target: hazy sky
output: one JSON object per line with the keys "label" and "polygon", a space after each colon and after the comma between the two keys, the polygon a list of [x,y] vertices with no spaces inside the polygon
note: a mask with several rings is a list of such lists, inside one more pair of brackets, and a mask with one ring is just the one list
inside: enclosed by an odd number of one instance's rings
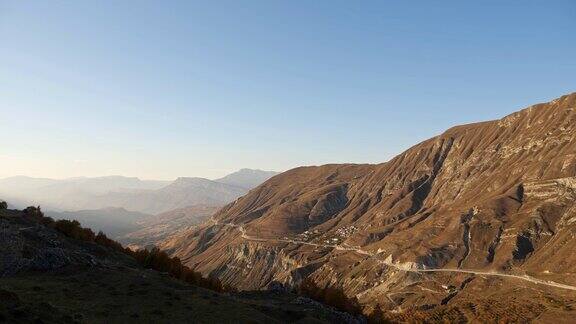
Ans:
{"label": "hazy sky", "polygon": [[436,135],[452,125],[500,117],[525,106],[576,91],[576,1],[562,1],[293,1],[0,1],[0,178],[18,174],[49,177],[94,176],[117,174],[147,178],[171,179],[180,176],[216,177],[242,167],[283,170],[297,166],[335,162],[382,162],[421,140]]}

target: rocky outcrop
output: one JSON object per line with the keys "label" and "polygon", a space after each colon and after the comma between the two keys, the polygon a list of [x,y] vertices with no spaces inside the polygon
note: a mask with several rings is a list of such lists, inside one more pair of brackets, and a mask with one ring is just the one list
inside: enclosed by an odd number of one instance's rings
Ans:
{"label": "rocky outcrop", "polygon": [[26,219],[23,215],[12,211],[7,211],[7,213],[12,213],[16,216],[6,217],[0,217],[0,259],[0,277],[13,275],[21,272],[34,271],[46,271],[59,269],[69,265],[73,265],[94,266],[102,263],[95,254],[88,253],[85,248],[72,244],[68,244],[66,240],[62,240],[61,236],[56,231]]}
{"label": "rocky outcrop", "polygon": [[567,177],[565,178],[527,182],[523,184],[523,194],[528,199],[537,199],[547,201],[551,201],[563,199],[576,200],[576,177]]}

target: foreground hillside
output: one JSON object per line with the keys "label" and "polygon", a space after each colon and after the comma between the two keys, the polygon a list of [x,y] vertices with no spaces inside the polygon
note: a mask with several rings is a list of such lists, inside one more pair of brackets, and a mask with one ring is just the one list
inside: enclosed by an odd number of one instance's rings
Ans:
{"label": "foreground hillside", "polygon": [[546,103],[533,106],[499,120],[455,127],[438,136],[415,146],[386,163],[375,165],[332,165],[298,168],[278,175],[223,209],[204,225],[165,242],[163,246],[185,261],[188,266],[240,289],[262,289],[274,283],[290,288],[298,286],[305,277],[321,287],[330,286],[342,287],[350,298],[358,298],[366,313],[383,311],[384,317],[394,321],[418,321],[424,319],[460,321],[539,321],[568,320],[576,310],[576,219],[576,93]]}
{"label": "foreground hillside", "polygon": [[[174,271],[170,270],[171,275],[146,268],[130,254],[125,253],[117,244],[67,221],[55,222],[42,216],[37,208],[29,208],[24,211],[8,210],[0,202],[0,296],[0,322],[19,323],[221,323],[340,322],[359,322],[355,318],[293,294],[268,292],[221,293],[199,287],[173,278]],[[143,261],[153,267],[161,266],[160,261],[148,255]]]}

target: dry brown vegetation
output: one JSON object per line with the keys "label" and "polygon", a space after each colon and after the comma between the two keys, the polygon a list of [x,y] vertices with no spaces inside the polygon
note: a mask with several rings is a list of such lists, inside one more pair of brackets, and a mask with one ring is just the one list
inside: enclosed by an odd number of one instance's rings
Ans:
{"label": "dry brown vegetation", "polygon": [[333,286],[319,287],[316,282],[309,278],[305,278],[301,283],[298,290],[299,294],[303,295],[317,301],[353,315],[360,315],[365,316],[369,324],[377,324],[392,323],[387,317],[378,304],[372,312],[368,312],[364,310],[356,298],[347,296],[342,288]]}

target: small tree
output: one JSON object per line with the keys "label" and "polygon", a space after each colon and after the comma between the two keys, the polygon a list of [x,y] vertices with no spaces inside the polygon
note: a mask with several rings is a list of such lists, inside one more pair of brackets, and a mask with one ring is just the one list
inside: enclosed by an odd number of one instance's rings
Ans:
{"label": "small tree", "polygon": [[4,201],[0,201],[0,210],[5,209],[9,208],[8,207],[7,202]]}
{"label": "small tree", "polygon": [[29,217],[33,219],[41,220],[44,216],[40,206],[34,207],[35,206],[30,206],[23,210],[25,216]]}
{"label": "small tree", "polygon": [[81,241],[90,242],[94,242],[96,237],[92,230],[85,228],[81,227],[80,223],[76,220],[59,220],[54,223],[54,228],[62,233],[67,236]]}
{"label": "small tree", "polygon": [[113,240],[108,238],[102,231],[99,231],[94,240],[97,244],[110,248],[116,251],[124,252],[128,253],[129,252],[125,251],[121,244]]}

